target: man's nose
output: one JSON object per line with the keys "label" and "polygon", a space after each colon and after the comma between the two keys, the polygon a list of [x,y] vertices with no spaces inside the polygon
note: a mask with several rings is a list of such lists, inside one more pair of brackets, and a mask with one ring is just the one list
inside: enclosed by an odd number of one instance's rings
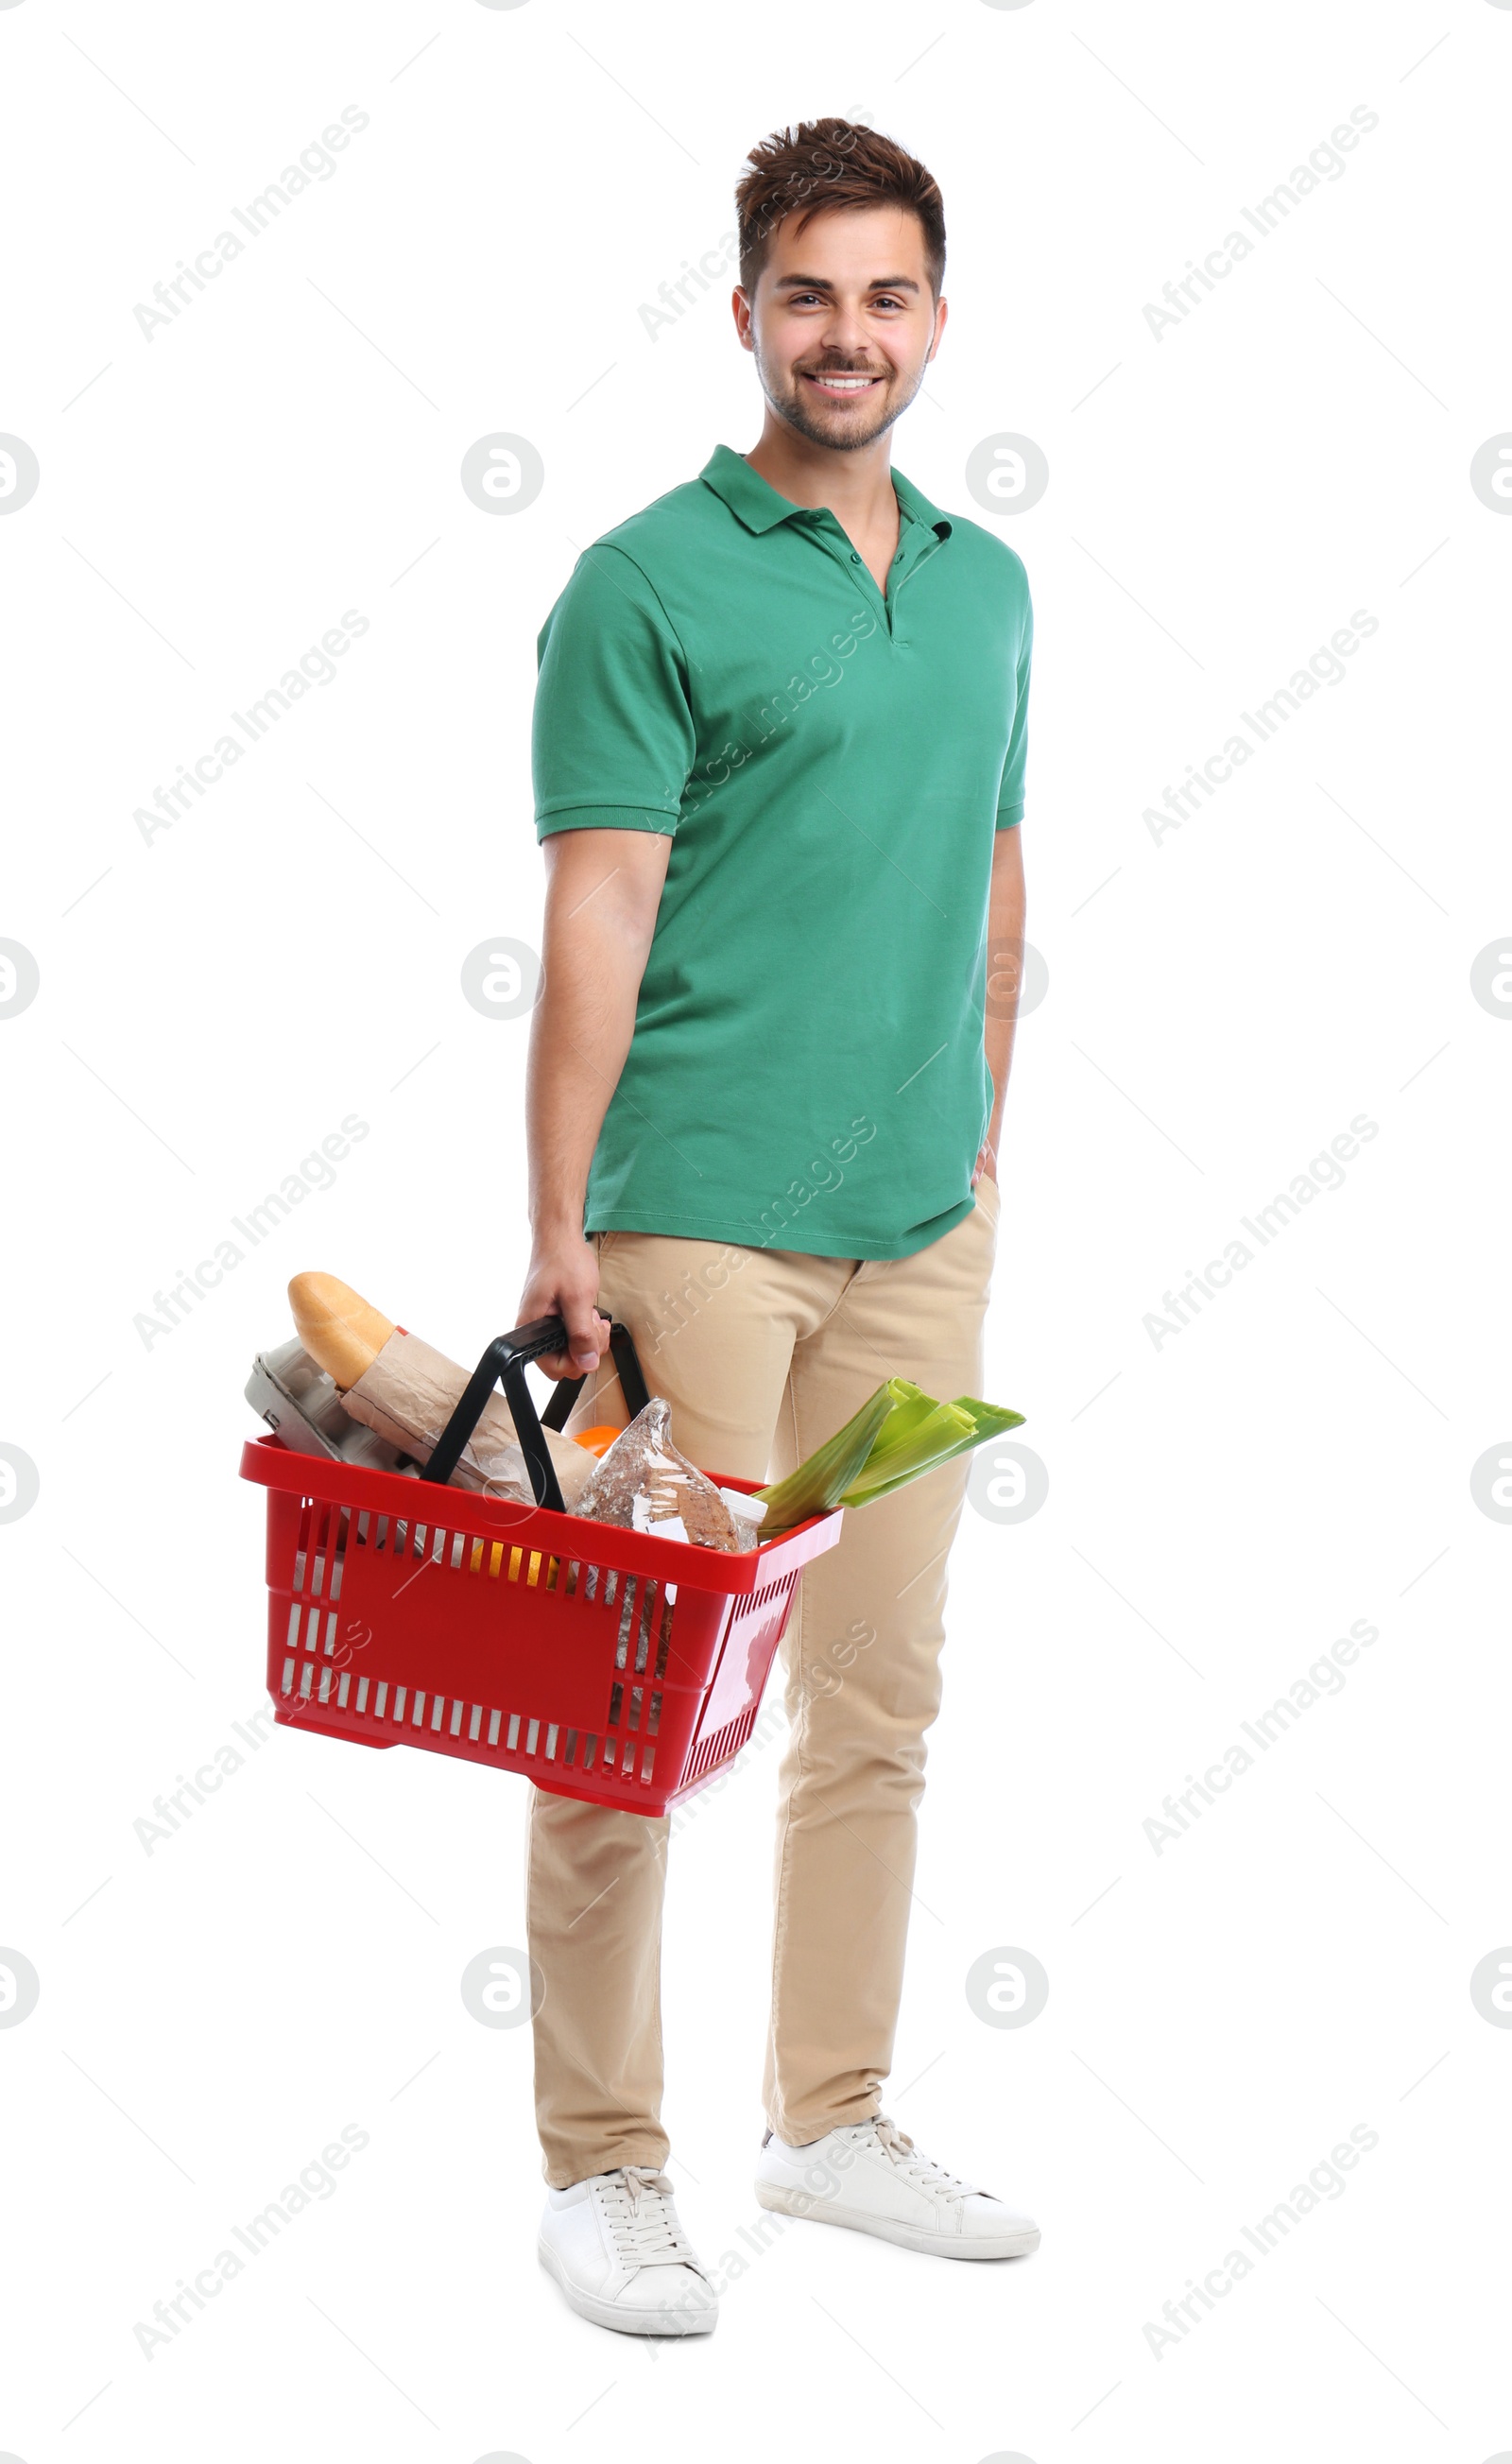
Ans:
{"label": "man's nose", "polygon": [[869,364],[872,360],[870,337],[858,308],[837,305],[826,319],[822,334],[822,348],[837,356]]}

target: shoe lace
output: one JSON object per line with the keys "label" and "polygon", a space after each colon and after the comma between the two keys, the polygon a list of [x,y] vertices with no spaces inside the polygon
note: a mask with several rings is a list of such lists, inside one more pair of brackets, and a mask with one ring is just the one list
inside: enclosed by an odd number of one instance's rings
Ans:
{"label": "shoe lace", "polygon": [[675,2211],[672,2182],[656,2167],[629,2166],[606,2174],[596,2186],[595,2194],[618,2258],[626,2266],[681,2264],[702,2271]]}
{"label": "shoe lace", "polygon": [[887,2117],[878,2116],[871,2126],[877,2144],[912,2185],[943,2201],[952,2202],[975,2194],[975,2186],[949,2172],[916,2148],[910,2137],[896,2126]]}

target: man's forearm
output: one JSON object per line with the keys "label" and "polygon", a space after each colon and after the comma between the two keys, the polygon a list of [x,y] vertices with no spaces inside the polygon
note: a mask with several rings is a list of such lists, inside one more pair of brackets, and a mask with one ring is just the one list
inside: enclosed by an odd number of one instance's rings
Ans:
{"label": "man's forearm", "polygon": [[581,918],[548,935],[543,956],[545,985],[533,1021],[526,1100],[530,1222],[537,1242],[571,1231],[581,1235],[588,1171],[607,1107],[626,1057],[632,1034],[639,984],[614,964],[619,943],[590,918]]}
{"label": "man's forearm", "polygon": [[583,1229],[586,1184],[592,1156],[631,1042],[640,986],[654,932],[671,841],[665,834],[584,828],[548,836],[542,991],[533,1018],[526,1100],[532,1257],[520,1304],[520,1323],[550,1315],[563,1317],[569,1331],[569,1351],[543,1357],[540,1365],[554,1378],[577,1375],[600,1358],[608,1331],[596,1316],[597,1266]]}
{"label": "man's forearm", "polygon": [[992,1153],[994,1178],[1015,1037],[1022,971],[1026,898],[1019,826],[998,832],[995,844],[989,910],[984,1048],[996,1091],[985,1143]]}
{"label": "man's forearm", "polygon": [[653,937],[670,846],[667,835],[593,828],[560,833],[546,841],[547,889],[543,935],[543,989],[533,1019],[526,1106],[530,1179],[529,1211],[537,1240],[570,1230],[581,1237],[587,1174],[605,1113],[630,1046],[641,980]]}

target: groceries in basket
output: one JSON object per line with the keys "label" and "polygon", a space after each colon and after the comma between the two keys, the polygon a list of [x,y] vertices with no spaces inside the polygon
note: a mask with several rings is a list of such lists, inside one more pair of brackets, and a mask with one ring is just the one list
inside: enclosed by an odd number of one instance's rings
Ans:
{"label": "groceries in basket", "polygon": [[[387,1470],[415,1471],[438,1453],[456,1458],[444,1474],[454,1485],[493,1498],[536,1505],[548,1460],[566,1513],[664,1538],[734,1553],[745,1553],[841,1507],[859,1507],[1021,1423],[1023,1415],[967,1397],[940,1403],[906,1378],[888,1378],[844,1426],[785,1478],[753,1494],[721,1485],[691,1463],[673,1441],[669,1400],[652,1396],[623,1430],[596,1426],[572,1439],[542,1423],[528,1431],[537,1480],[514,1419],[485,1364],[473,1375],[391,1322],[337,1277],[310,1271],[294,1277],[288,1290],[297,1331],[295,1342],[258,1357],[246,1393],[287,1446]],[[469,1387],[489,1389],[466,1444],[442,1442]],[[535,1418],[522,1380],[515,1394],[524,1425]],[[537,1352],[551,1340],[549,1321],[533,1330]]]}
{"label": "groceries in basket", "polygon": [[[468,1373],[419,1338],[396,1327],[343,1282],[328,1274],[308,1271],[292,1279],[288,1292],[300,1342],[308,1354],[333,1380],[342,1412],[422,1466],[427,1463],[470,1379]],[[510,1413],[500,1397],[492,1397],[451,1476],[453,1485],[500,1499],[535,1504],[527,1466]],[[543,1433],[568,1511],[596,1468],[593,1452],[549,1429]]]}
{"label": "groceries in basket", "polygon": [[579,1496],[575,1511],[581,1516],[663,1537],[734,1551],[755,1548],[765,1508],[741,1491],[719,1487],[682,1454],[670,1439],[670,1405],[666,1397],[654,1397],[609,1447]]}

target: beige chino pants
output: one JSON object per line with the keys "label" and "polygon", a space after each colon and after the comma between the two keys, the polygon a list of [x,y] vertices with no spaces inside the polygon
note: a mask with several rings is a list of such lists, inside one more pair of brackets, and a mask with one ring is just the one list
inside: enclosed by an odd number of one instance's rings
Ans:
{"label": "beige chino pants", "polygon": [[[803,1573],[781,1649],[790,1736],[779,1773],[771,2008],[762,2098],[773,2130],[791,2145],[876,2114],[890,2063],[901,1991],[927,1730],[938,1713],[947,1565],[970,1466],[962,1458],[846,1517],[841,1543]],[[755,1480],[779,1477],[844,1423],[887,1375],[905,1375],[939,1398],[982,1392],[982,1331],[997,1229],[998,1191],[982,1179],[973,1213],[933,1244],[899,1261],[852,1261],[622,1231],[597,1235],[601,1309],[630,1328],[650,1391],[669,1397],[675,1442],[702,1468]],[[555,2189],[626,2164],[662,2166],[670,2146],[660,2120],[663,2076],[659,1969],[668,1822],[532,1791],[528,1843],[528,1945],[545,1990],[535,2022],[536,2101],[546,2179]],[[613,1376],[586,1384],[568,1427],[624,1417]]]}

